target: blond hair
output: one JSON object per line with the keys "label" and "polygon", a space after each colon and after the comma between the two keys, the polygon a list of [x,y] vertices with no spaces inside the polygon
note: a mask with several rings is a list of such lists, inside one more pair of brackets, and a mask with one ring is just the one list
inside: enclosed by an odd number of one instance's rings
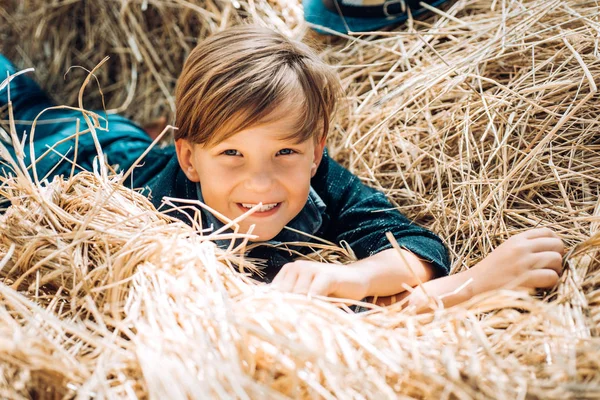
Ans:
{"label": "blond hair", "polygon": [[194,143],[213,145],[219,143],[236,133],[272,117],[273,111],[283,105],[298,106],[300,114],[294,130],[293,138],[300,142],[312,138],[323,139],[328,133],[329,125],[340,89],[339,81],[333,69],[322,61],[308,46],[266,28],[250,25],[242,25],[219,32],[199,43],[191,52],[185,63],[176,87],[176,124],[175,139],[186,139]]}

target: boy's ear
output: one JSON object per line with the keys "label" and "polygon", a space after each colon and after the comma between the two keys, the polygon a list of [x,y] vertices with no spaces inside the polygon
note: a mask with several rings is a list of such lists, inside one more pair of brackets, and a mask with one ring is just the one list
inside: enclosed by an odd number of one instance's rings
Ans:
{"label": "boy's ear", "polygon": [[194,182],[198,182],[200,181],[198,172],[196,170],[192,162],[193,152],[193,145],[188,140],[184,139],[178,139],[175,143],[176,151],[178,159],[180,166],[187,177],[190,181]]}
{"label": "boy's ear", "polygon": [[326,137],[324,137],[318,141],[315,146],[314,153],[313,163],[311,167],[311,177],[314,177],[316,173],[322,159],[325,145],[326,143]]}

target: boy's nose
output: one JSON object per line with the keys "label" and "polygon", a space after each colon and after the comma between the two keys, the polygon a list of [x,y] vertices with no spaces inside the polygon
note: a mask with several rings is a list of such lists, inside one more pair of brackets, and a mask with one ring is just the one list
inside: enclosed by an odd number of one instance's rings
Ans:
{"label": "boy's nose", "polygon": [[273,179],[272,174],[265,171],[261,171],[249,175],[245,182],[246,189],[259,193],[264,192],[271,190],[273,183]]}

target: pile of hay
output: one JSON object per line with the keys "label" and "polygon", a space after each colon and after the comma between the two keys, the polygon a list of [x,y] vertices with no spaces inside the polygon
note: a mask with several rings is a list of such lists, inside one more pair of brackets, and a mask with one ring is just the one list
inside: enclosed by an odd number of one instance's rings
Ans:
{"label": "pile of hay", "polygon": [[[225,26],[247,20],[261,21],[292,36],[309,35],[325,58],[338,68],[347,94],[329,140],[333,154],[367,182],[385,191],[403,213],[433,229],[446,239],[455,261],[455,271],[470,267],[511,234],[536,226],[549,226],[562,235],[570,248],[560,285],[555,290],[535,296],[509,291],[489,293],[458,307],[416,317],[398,305],[356,315],[340,310],[334,302],[275,292],[242,276],[230,261],[237,255],[222,251],[188,227],[157,213],[143,197],[120,186],[120,178],[96,171],[37,185],[23,168],[16,178],[4,179],[0,190],[13,204],[0,219],[1,299],[0,396],[10,398],[116,397],[189,398],[221,397],[252,398],[600,398],[600,130],[598,97],[600,9],[593,1],[455,1],[422,21],[414,21],[388,32],[328,39],[306,32],[299,4],[256,2],[200,3],[174,1],[17,3],[0,8],[0,49],[25,67],[36,66],[43,85],[59,95],[59,102],[73,104],[80,82],[71,72],[65,85],[61,75],[74,63],[91,69],[106,55],[113,55],[112,64],[97,73],[110,108],[119,109],[141,122],[172,112],[172,88],[185,54],[198,38]],[[98,94],[90,92],[85,107],[100,108]]]}

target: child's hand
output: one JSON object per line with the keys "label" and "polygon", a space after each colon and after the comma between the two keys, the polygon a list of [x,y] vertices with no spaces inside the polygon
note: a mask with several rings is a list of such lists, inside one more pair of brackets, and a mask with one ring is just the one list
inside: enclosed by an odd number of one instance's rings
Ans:
{"label": "child's hand", "polygon": [[532,288],[551,288],[557,284],[562,268],[562,258],[564,250],[564,243],[551,229],[541,228],[527,231],[514,236],[509,239],[497,248],[481,262],[472,268],[474,275],[479,282],[473,282],[483,291],[503,287],[511,283],[521,287]]}
{"label": "child's hand", "polygon": [[282,291],[303,294],[327,296],[348,299],[360,300],[366,297],[368,289],[368,281],[362,272],[361,268],[356,267],[300,260],[284,265],[272,282],[273,286]]}

